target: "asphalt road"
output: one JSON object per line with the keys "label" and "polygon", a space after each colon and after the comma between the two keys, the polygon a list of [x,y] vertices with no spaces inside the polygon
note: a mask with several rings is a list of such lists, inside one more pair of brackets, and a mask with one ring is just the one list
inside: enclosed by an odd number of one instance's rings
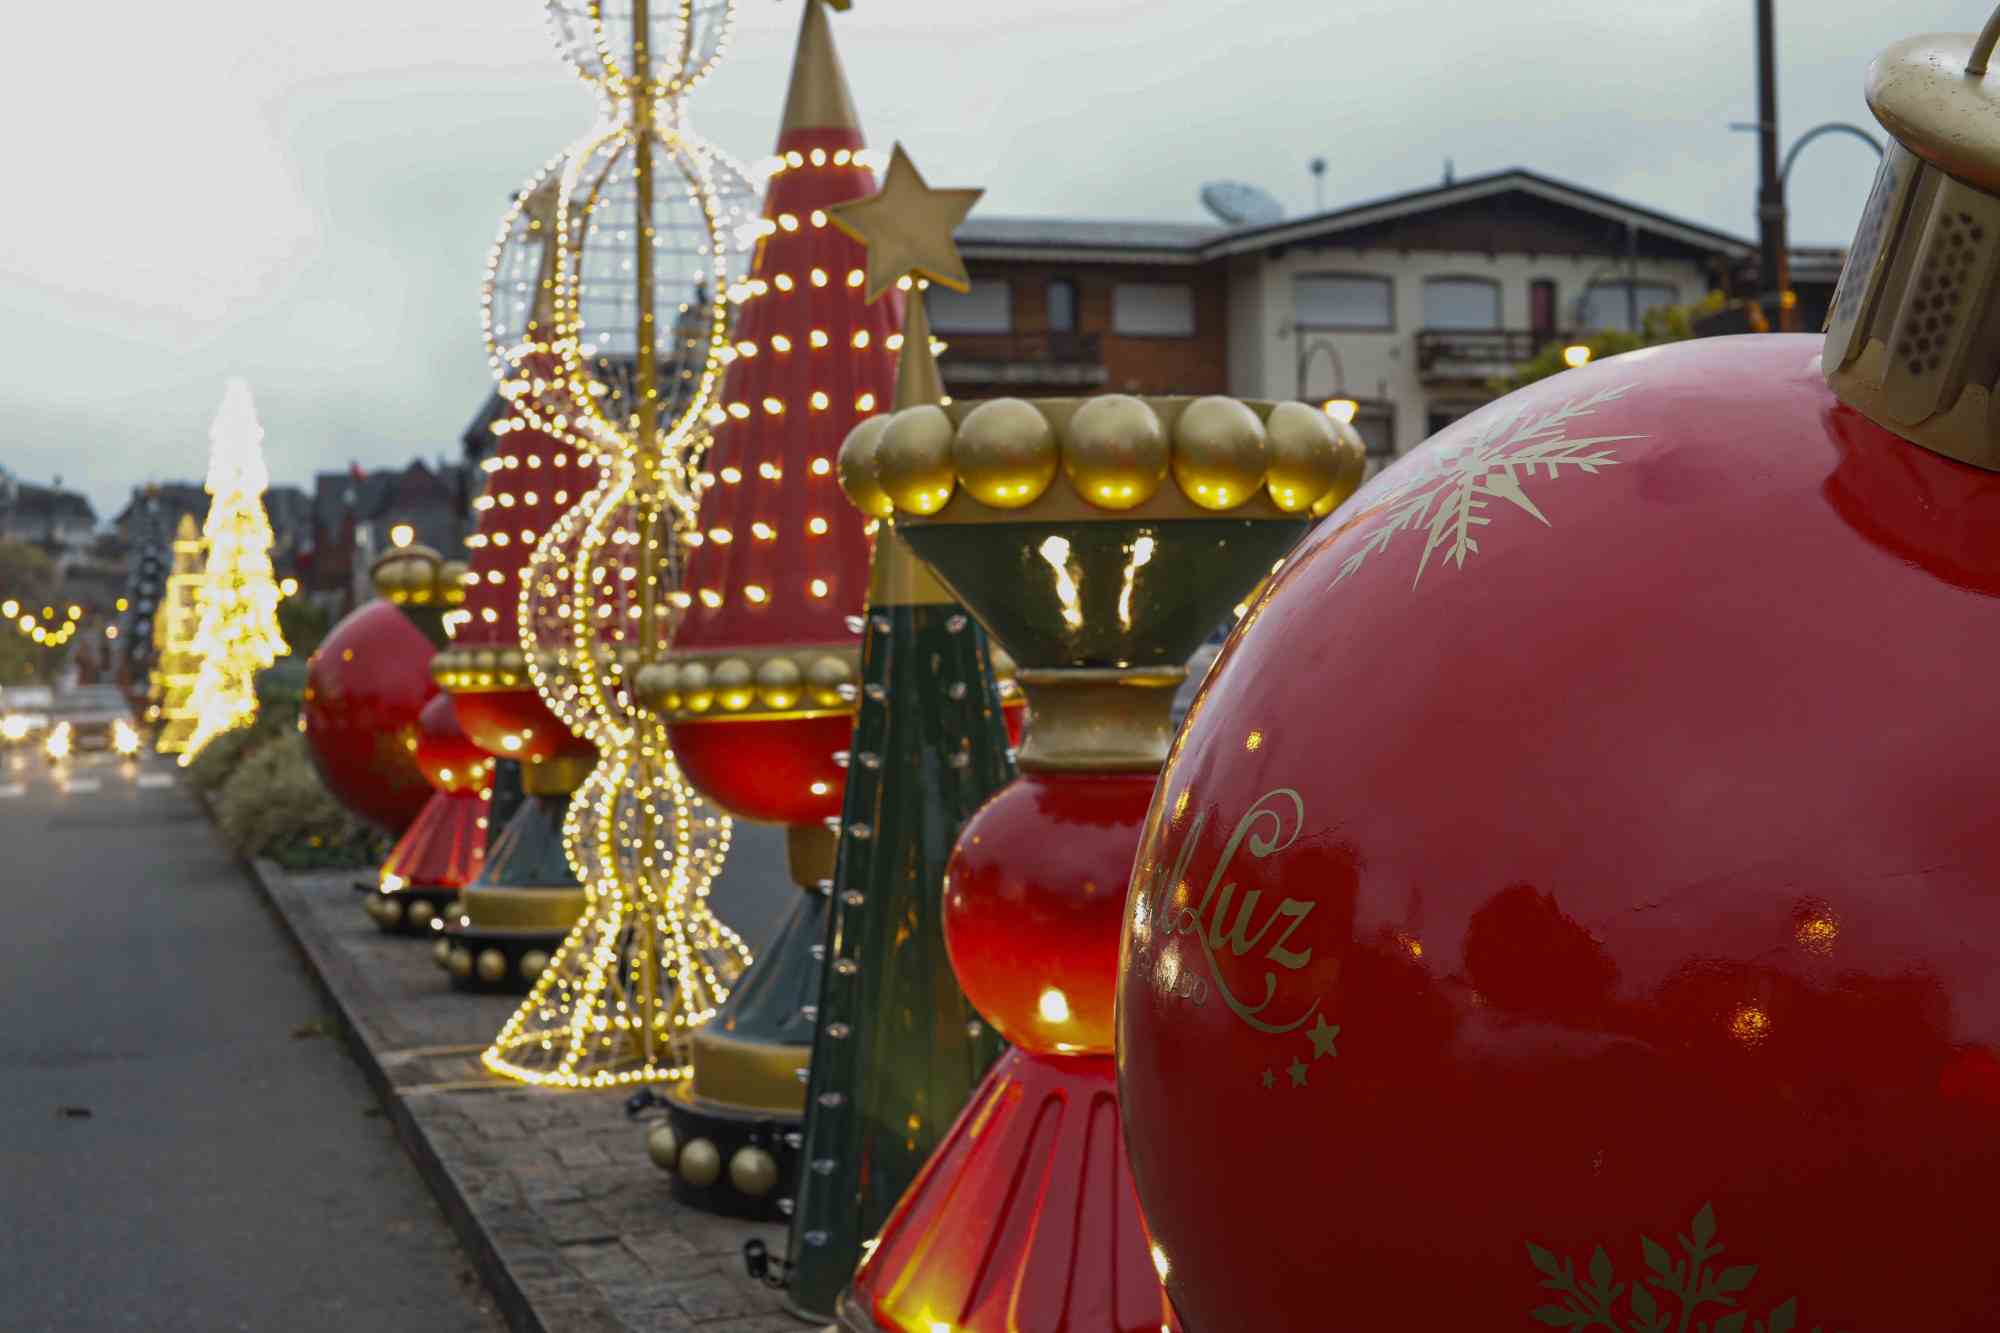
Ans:
{"label": "asphalt road", "polygon": [[286,1333],[495,1333],[500,1327],[436,1206],[338,1039],[300,960],[167,765],[84,756],[63,775],[19,752],[0,760],[0,1217],[0,1329],[30,1333],[138,1329],[153,1333],[282,1330]]}

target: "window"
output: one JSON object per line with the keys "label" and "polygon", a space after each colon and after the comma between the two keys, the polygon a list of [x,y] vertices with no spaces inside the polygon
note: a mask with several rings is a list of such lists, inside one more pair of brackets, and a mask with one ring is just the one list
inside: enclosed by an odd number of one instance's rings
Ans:
{"label": "window", "polygon": [[1676,289],[1668,284],[1642,281],[1615,280],[1591,282],[1584,295],[1578,327],[1585,330],[1610,330],[1637,331],[1637,322],[1632,318],[1634,307],[1640,317],[1653,308],[1675,304],[1677,297]]}
{"label": "window", "polygon": [[1046,297],[1047,329],[1052,332],[1074,332],[1076,328],[1077,312],[1077,287],[1074,280],[1059,278],[1048,282]]}
{"label": "window", "polygon": [[1557,283],[1550,279],[1532,280],[1529,286],[1529,320],[1531,332],[1538,347],[1554,338],[1559,328]]}
{"label": "window", "polygon": [[927,290],[927,309],[932,327],[938,333],[965,334],[1003,334],[1011,332],[1011,289],[1005,281],[976,281],[968,293],[958,293],[934,282]]}
{"label": "window", "polygon": [[1155,337],[1192,337],[1196,331],[1192,288],[1179,284],[1117,284],[1112,293],[1112,324],[1114,333],[1124,336]]}
{"label": "window", "polygon": [[1501,328],[1500,286],[1496,281],[1480,278],[1440,277],[1424,281],[1424,327],[1429,330],[1462,331],[1493,331]]}
{"label": "window", "polygon": [[1310,274],[1294,278],[1294,320],[1299,325],[1318,328],[1386,331],[1394,329],[1393,306],[1393,286],[1390,278],[1359,275]]}
{"label": "window", "polygon": [[1386,404],[1364,404],[1359,406],[1351,422],[1364,441],[1367,458],[1375,460],[1391,458],[1396,454],[1393,406]]}

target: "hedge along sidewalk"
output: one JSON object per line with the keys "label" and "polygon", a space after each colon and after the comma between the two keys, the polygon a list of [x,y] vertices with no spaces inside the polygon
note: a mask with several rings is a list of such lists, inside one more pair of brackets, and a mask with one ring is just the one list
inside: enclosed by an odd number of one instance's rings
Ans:
{"label": "hedge along sidewalk", "polygon": [[680,1206],[669,1195],[667,1179],[645,1156],[643,1127],[624,1116],[625,1092],[546,1091],[495,1079],[478,1064],[479,1053],[519,1002],[516,998],[454,993],[423,941],[383,935],[365,918],[352,887],[352,871],[289,873],[269,860],[258,860],[250,876],[285,923],[311,966],[401,1140],[436,1195],[511,1328],[523,1333],[798,1333],[808,1327],[784,1312],[780,1293],[746,1276],[741,1253],[744,1241],[755,1236],[781,1254],[783,1231],[709,1216]]}

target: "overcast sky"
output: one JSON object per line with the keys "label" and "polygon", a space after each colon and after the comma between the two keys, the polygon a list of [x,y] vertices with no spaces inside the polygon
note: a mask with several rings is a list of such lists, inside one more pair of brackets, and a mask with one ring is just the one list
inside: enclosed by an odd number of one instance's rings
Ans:
{"label": "overcast sky", "polygon": [[[82,486],[107,519],[139,480],[199,478],[225,377],[244,374],[257,392],[274,480],[302,483],[316,470],[447,455],[490,387],[478,323],[482,260],[510,193],[548,157],[590,129],[595,103],[553,52],[537,0],[193,0],[11,5],[0,55],[0,128],[11,181],[0,231],[0,303],[6,311],[0,462],[26,478]],[[834,25],[871,144],[903,140],[934,184],[987,186],[982,214],[1201,219],[1197,186],[1223,176],[1261,184],[1295,213],[1312,210],[1311,156],[1327,156],[1329,206],[1435,183],[1448,156],[1461,176],[1518,165],[1749,236],[1754,235],[1755,141],[1727,124],[1755,118],[1753,0],[988,0],[858,0]],[[1860,91],[1867,62],[1888,43],[1921,30],[1976,30],[1987,8],[1967,0],[1779,0],[1781,122],[1788,137],[1823,120],[1871,122]],[[693,97],[693,125],[746,160],[770,151],[798,16],[798,0],[743,0],[728,61]],[[1791,184],[1794,241],[1845,244],[1875,163],[1859,142],[1833,136],[1805,152]]]}

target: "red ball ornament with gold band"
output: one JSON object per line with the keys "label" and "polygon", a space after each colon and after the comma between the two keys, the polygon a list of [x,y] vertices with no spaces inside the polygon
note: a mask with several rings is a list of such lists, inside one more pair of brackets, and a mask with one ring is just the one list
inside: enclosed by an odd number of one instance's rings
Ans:
{"label": "red ball ornament with gold band", "polygon": [[[1439,1327],[1987,1328],[2000,1291],[1980,1225],[2000,1181],[2000,1009],[1988,982],[2000,960],[1986,665],[2000,647],[2000,526],[2000,364],[1989,345],[2000,256],[2000,151],[1984,54],[1963,36],[1918,38],[1886,53],[1870,72],[1869,100],[1894,135],[1834,305],[1828,336],[1715,339],[1647,349],[1545,380],[1473,413],[1385,472],[1313,533],[1231,638],[1179,737],[1150,812],[1126,907],[1117,1040],[1132,1166],[1170,1295],[1190,1332],[1322,1324],[1329,1292],[1355,1327],[1420,1322]],[[1284,1189],[1244,1166],[1250,1137],[1286,1146]]]}

